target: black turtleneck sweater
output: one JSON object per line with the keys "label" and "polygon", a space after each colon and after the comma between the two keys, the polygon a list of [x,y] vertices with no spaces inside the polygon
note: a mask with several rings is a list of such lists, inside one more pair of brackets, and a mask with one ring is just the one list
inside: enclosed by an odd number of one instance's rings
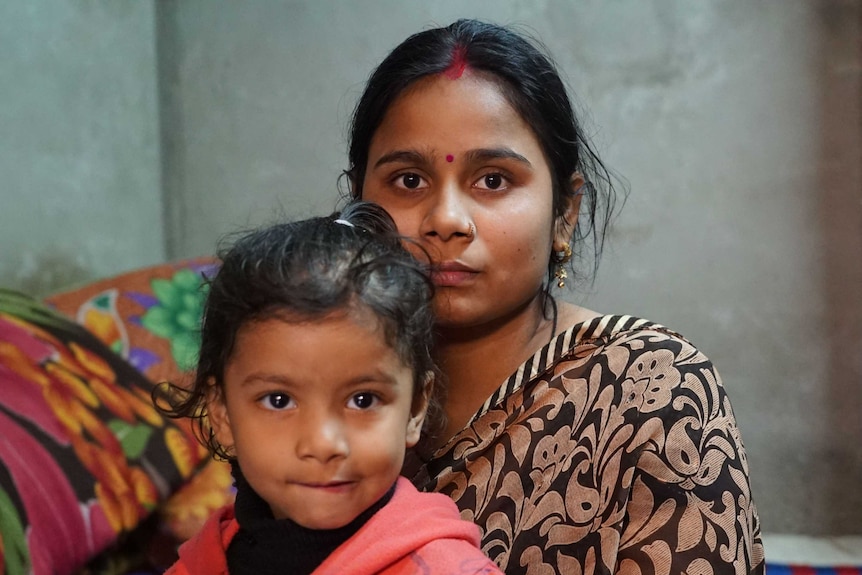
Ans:
{"label": "black turtleneck sweater", "polygon": [[232,575],[282,575],[287,574],[306,575],[311,573],[339,546],[354,534],[380,509],[388,503],[394,492],[394,486],[377,502],[344,527],[330,530],[316,530],[306,528],[289,519],[275,520],[268,504],[255,492],[245,479],[237,463],[233,460],[231,464],[237,490],[235,506],[235,517],[241,527],[227,549],[228,572]]}

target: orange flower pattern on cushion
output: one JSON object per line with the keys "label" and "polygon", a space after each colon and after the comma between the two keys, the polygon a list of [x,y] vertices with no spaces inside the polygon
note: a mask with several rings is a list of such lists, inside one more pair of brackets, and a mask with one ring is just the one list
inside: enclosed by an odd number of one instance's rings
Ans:
{"label": "orange flower pattern on cushion", "polygon": [[213,461],[195,474],[191,481],[185,485],[172,497],[162,505],[158,511],[166,527],[181,540],[188,539],[200,531],[201,527],[213,512],[213,509],[219,509],[233,501],[233,479],[229,471],[229,466],[217,461]]}

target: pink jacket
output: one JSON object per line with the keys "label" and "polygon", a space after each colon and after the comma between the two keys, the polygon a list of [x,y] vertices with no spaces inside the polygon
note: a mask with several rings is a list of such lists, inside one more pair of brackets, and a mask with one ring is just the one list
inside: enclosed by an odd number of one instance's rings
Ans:
{"label": "pink jacket", "polygon": [[[312,575],[406,575],[410,574],[447,575],[502,574],[495,564],[482,554],[479,548],[479,529],[471,523],[461,520],[456,506],[447,496],[435,493],[420,493],[405,478],[399,478],[395,492],[390,502],[379,511],[356,533],[338,548],[314,571]],[[167,571],[165,575],[223,575],[228,573],[225,551],[239,528],[231,505],[213,515],[198,534],[179,548],[179,561]]]}

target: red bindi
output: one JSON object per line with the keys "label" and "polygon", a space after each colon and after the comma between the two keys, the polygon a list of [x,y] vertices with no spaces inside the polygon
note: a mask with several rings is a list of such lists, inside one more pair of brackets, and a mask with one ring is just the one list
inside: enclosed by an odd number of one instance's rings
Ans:
{"label": "red bindi", "polygon": [[448,154],[447,156],[446,154],[446,161],[450,163],[454,161],[454,157],[452,154]]}

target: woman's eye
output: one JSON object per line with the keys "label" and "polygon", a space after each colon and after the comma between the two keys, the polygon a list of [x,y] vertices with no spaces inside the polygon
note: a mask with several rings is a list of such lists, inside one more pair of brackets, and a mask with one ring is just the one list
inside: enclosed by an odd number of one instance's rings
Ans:
{"label": "woman's eye", "polygon": [[499,173],[488,173],[481,177],[474,185],[481,189],[496,190],[506,189],[507,180],[505,176]]}
{"label": "woman's eye", "polygon": [[358,393],[352,396],[349,402],[349,406],[354,409],[358,409],[363,410],[368,409],[376,405],[379,400],[377,396],[371,393],[364,392],[362,393]]}
{"label": "woman's eye", "polygon": [[425,182],[421,176],[415,173],[405,173],[398,176],[395,181],[397,186],[406,189],[413,190],[424,186]]}
{"label": "woman's eye", "polygon": [[294,402],[289,395],[282,393],[270,393],[259,400],[265,409],[274,410],[283,410],[292,407]]}

